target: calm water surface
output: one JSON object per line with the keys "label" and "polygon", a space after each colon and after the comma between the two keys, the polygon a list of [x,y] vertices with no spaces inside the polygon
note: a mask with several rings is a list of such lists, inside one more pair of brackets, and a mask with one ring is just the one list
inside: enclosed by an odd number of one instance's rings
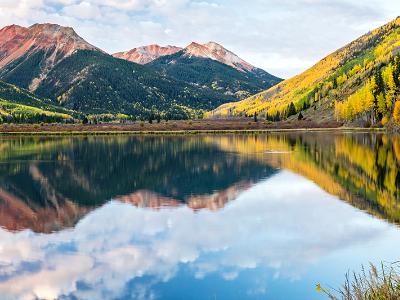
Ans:
{"label": "calm water surface", "polygon": [[360,270],[362,264],[399,261],[400,231],[397,225],[400,221],[400,137],[367,133],[333,133],[322,132],[258,135],[112,137],[0,137],[0,299],[272,299],[325,299],[315,291],[316,283],[336,287],[342,283],[347,270]]}

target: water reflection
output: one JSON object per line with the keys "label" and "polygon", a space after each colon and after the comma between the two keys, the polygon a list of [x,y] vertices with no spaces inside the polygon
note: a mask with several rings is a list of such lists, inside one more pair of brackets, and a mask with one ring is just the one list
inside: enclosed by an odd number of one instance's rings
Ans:
{"label": "water reflection", "polygon": [[[245,136],[238,139],[227,137],[211,141],[217,144],[220,148],[248,155],[273,167],[291,170],[317,183],[321,188],[363,210],[392,222],[400,223],[400,136],[371,133],[331,133],[325,132],[309,133],[298,133],[262,136]],[[279,153],[267,152],[271,149]]]}
{"label": "water reflection", "polygon": [[94,137],[92,138],[59,138],[53,139],[21,138],[5,139],[0,142],[1,153],[0,176],[0,225],[10,230],[32,229],[36,232],[50,232],[73,226],[85,214],[113,198],[143,206],[156,207],[186,203],[195,209],[202,208],[220,208],[240,191],[253,183],[276,172],[273,168],[255,161],[247,159],[221,151],[217,146],[205,144],[201,139],[177,137],[168,138],[158,137],[138,138],[116,137]]}
{"label": "water reflection", "polygon": [[5,138],[0,141],[0,189],[0,284],[1,299],[320,299],[314,288],[316,282],[339,285],[345,272],[367,262],[398,261],[399,229],[385,221],[399,222],[399,208],[398,151],[400,139],[380,134],[335,134],[322,132],[239,136],[150,137],[53,138],[49,139],[25,138]]}

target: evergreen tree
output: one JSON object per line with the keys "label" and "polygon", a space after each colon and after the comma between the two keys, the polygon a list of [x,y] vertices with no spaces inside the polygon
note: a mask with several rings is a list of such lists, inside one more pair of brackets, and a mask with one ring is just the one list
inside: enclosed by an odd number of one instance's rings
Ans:
{"label": "evergreen tree", "polygon": [[296,114],[297,113],[296,110],[295,106],[292,101],[288,107],[287,116],[288,117],[289,117]]}

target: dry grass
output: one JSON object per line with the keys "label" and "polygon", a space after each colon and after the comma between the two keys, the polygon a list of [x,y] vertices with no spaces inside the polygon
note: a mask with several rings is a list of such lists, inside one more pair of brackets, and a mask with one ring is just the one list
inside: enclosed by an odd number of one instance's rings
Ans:
{"label": "dry grass", "polygon": [[400,266],[399,262],[388,265],[381,265],[379,269],[375,266],[372,263],[367,271],[363,266],[361,274],[351,273],[346,274],[346,279],[344,285],[338,290],[331,291],[323,288],[318,284],[317,287],[317,291],[324,293],[330,300],[400,300]]}
{"label": "dry grass", "polygon": [[90,124],[85,125],[81,124],[42,124],[41,126],[29,124],[4,124],[0,125],[0,132],[18,133],[53,132],[67,133],[76,132],[158,132],[181,131],[211,131],[234,130],[253,130],[276,129],[318,128],[336,128],[342,125],[334,122],[320,123],[316,123],[308,121],[291,122],[269,123],[260,121],[254,122],[248,119],[236,119],[232,120],[207,120],[173,121],[156,123],[140,122],[121,124],[117,123],[97,124],[98,125]]}

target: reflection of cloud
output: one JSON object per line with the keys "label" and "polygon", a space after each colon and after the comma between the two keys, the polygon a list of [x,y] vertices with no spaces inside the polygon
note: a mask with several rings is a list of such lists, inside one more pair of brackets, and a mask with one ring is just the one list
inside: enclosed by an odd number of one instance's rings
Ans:
{"label": "reflection of cloud", "polygon": [[[156,294],[151,289],[151,284],[138,283],[133,285],[131,280],[146,277],[152,284],[162,281],[168,281],[176,275],[181,264],[186,264],[196,278],[202,278],[215,271],[228,280],[236,280],[243,269],[253,269],[259,267],[267,267],[280,276],[288,278],[300,278],[305,269],[325,256],[356,245],[365,245],[372,241],[378,244],[391,227],[337,200],[307,180],[287,172],[282,172],[242,194],[222,210],[217,212],[203,210],[195,213],[187,207],[156,211],[139,209],[130,205],[112,202],[88,215],[73,229],[47,235],[37,234],[27,231],[16,233],[0,230],[0,292],[4,299],[32,299],[36,297],[50,300],[63,295],[73,295],[80,299],[106,299],[135,295],[139,298],[155,298]],[[248,293],[258,294],[266,291],[262,282],[250,288]]]}

